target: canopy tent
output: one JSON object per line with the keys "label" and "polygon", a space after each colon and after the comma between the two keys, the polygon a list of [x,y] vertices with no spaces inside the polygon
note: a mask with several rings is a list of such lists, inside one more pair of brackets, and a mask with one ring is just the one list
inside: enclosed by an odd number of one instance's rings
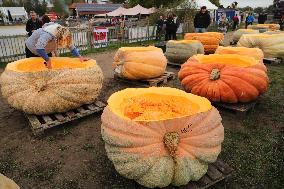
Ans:
{"label": "canopy tent", "polygon": [[122,7],[120,7],[113,11],[106,14],[108,16],[119,16],[124,15],[131,16],[141,14],[150,14],[154,12],[156,10],[152,8],[149,9],[145,8],[138,4],[138,5],[135,6],[135,7],[127,9]]}
{"label": "canopy tent", "polygon": [[186,1],[177,7],[179,9],[183,9],[185,7],[196,7],[194,8],[199,9],[203,6],[205,6],[208,7],[206,8],[210,10],[214,10],[218,9],[218,7],[209,1],[207,0],[189,0],[187,1]]}
{"label": "canopy tent", "polygon": [[122,7],[120,7],[115,10],[106,14],[108,16],[117,16],[124,15],[125,12],[127,12],[127,9]]}

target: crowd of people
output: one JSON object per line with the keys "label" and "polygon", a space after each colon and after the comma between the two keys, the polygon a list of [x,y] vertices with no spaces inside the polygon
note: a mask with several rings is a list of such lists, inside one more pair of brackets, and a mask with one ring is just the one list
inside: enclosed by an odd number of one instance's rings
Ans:
{"label": "crowd of people", "polygon": [[180,23],[178,18],[177,15],[173,14],[168,14],[167,18],[165,20],[163,16],[160,16],[156,23],[157,30],[156,31],[156,40],[161,40],[162,35],[165,33],[165,39],[166,41],[171,40],[176,40],[177,38],[177,31],[179,27]]}

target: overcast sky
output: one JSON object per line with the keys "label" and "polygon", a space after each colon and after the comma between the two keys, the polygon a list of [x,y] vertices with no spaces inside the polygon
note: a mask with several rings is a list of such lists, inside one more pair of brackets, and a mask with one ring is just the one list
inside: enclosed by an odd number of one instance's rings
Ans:
{"label": "overcast sky", "polygon": [[247,6],[256,7],[267,7],[272,4],[273,4],[273,0],[220,0],[220,3],[225,7],[229,5],[233,2],[236,1],[238,2],[238,7],[243,7]]}

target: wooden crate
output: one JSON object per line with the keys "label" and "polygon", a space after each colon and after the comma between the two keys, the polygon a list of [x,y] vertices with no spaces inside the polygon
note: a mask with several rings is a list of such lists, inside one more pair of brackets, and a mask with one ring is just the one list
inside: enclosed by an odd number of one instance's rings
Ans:
{"label": "wooden crate", "polygon": [[150,86],[160,86],[165,84],[170,80],[176,79],[175,78],[175,73],[166,71],[164,74],[159,77],[150,79],[140,80],[130,80],[119,77],[117,74],[114,74],[115,79],[125,82],[137,85]]}
{"label": "wooden crate", "polygon": [[85,105],[84,105],[78,108],[62,113],[51,114],[45,115],[39,115],[25,114],[25,115],[29,121],[29,123],[32,129],[34,135],[37,136],[43,134],[45,130],[65,123],[84,117],[103,110],[106,105],[103,101],[97,101],[91,104]]}
{"label": "wooden crate", "polygon": [[[200,180],[196,181],[192,181],[187,184],[187,185],[179,187],[171,186],[166,187],[163,189],[203,189],[208,188],[213,185],[222,180],[223,180],[231,175],[233,171],[233,168],[232,168],[227,164],[220,159],[218,158],[216,162],[213,163],[208,166],[208,170],[207,172]],[[136,184],[136,189],[146,189],[146,187],[144,187],[138,184]]]}
{"label": "wooden crate", "polygon": [[222,108],[233,111],[236,113],[241,114],[239,115],[244,115],[251,110],[254,109],[255,105],[257,104],[257,100],[255,101],[254,101],[246,103],[228,103],[216,102],[212,102],[212,103],[214,106]]}
{"label": "wooden crate", "polygon": [[264,64],[273,65],[277,65],[281,64],[282,60],[279,58],[264,58],[263,60]]}

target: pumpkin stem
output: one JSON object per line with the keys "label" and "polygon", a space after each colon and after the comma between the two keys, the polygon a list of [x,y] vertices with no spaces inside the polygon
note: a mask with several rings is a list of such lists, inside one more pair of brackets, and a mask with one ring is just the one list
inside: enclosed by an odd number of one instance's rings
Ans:
{"label": "pumpkin stem", "polygon": [[210,80],[216,80],[220,78],[220,70],[216,68],[214,70],[213,68],[210,74]]}
{"label": "pumpkin stem", "polygon": [[179,134],[176,132],[169,132],[164,135],[164,143],[171,156],[175,159],[176,153],[176,152],[180,138],[179,140]]}

